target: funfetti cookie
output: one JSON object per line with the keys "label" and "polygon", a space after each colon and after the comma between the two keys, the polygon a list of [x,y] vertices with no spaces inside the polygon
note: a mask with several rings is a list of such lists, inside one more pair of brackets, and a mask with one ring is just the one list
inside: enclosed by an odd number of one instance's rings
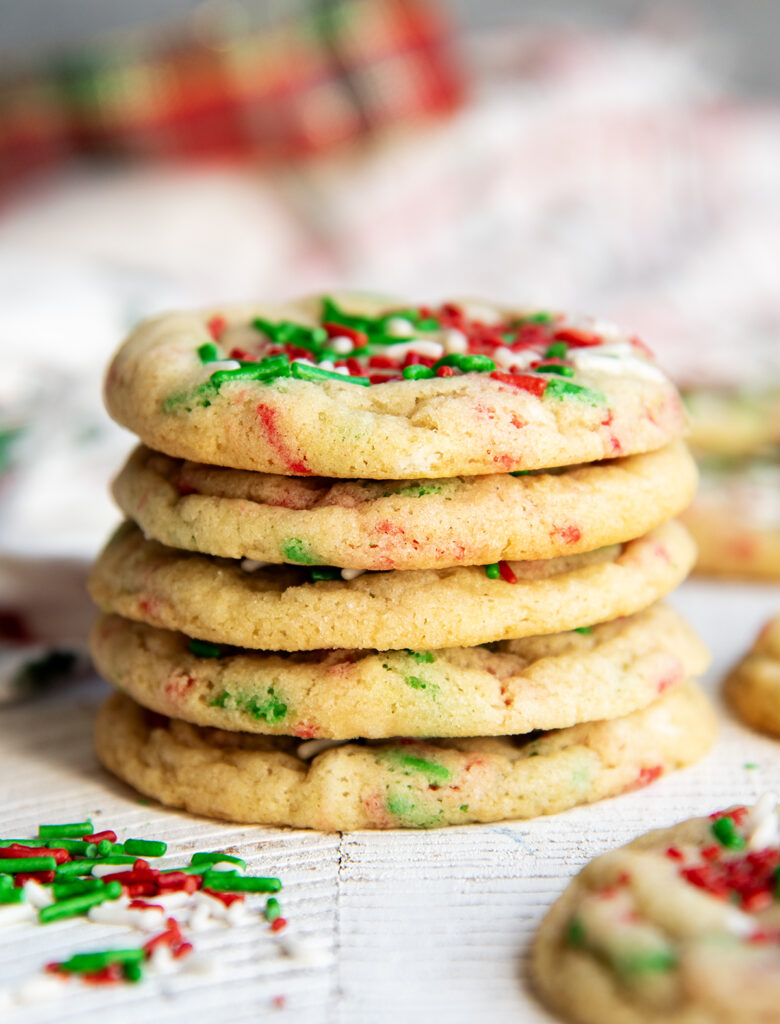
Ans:
{"label": "funfetti cookie", "polygon": [[141,325],[117,353],[107,375],[105,393],[109,413],[156,451],[203,463],[284,475],[401,480],[475,475],[576,464],[659,449],[684,432],[685,418],[678,394],[639,341],[607,325],[542,311],[513,311],[469,303],[449,303],[431,308],[354,296],[316,297],[282,306],[262,306],[164,316]]}
{"label": "funfetti cookie", "polygon": [[780,614],[766,623],[760,632],[752,649],[727,677],[724,688],[726,698],[734,710],[747,724],[760,731],[780,737]]}
{"label": "funfetti cookie", "polygon": [[313,650],[325,648],[424,649],[473,645],[504,639],[560,632],[633,613],[649,606],[674,588],[688,574],[695,556],[694,546],[683,526],[673,520],[639,539],[589,552],[550,560],[432,570],[373,572],[345,580],[338,569],[274,566],[247,571],[241,563],[173,549],[145,539],[136,525],[124,523],[96,561],[89,578],[90,594],[102,610],[209,641],[265,650]]}
{"label": "funfetti cookie", "polygon": [[532,968],[536,986],[546,1004],[566,1019],[581,1024],[769,1024],[780,1019],[780,959],[778,952],[777,870],[780,865],[780,829],[775,799],[769,795],[750,808],[737,807],[652,832],[589,863],[571,883],[543,921],[534,946]]}
{"label": "funfetti cookie", "polygon": [[340,739],[359,737],[503,735],[570,726],[579,722],[622,716],[647,705],[668,689],[705,670],[710,660],[705,647],[673,608],[657,605],[637,615],[567,633],[501,642],[494,645],[440,650],[372,651],[342,650],[286,654],[220,646],[110,615],[100,615],[92,631],[91,647],[96,667],[103,676],[146,708],[196,724],[240,731]]}
{"label": "funfetti cookie", "polygon": [[622,718],[585,724],[539,736],[418,741],[406,740],[338,744],[201,728],[147,711],[122,694],[115,694],[101,707],[96,724],[96,747],[101,762],[114,774],[160,802],[206,816],[238,821],[333,830],[365,828],[428,827],[529,817],[553,813],[645,785],[667,771],[694,762],[710,748],[715,734],[714,712],[697,686],[688,682],[667,692],[649,707]]}
{"label": "funfetti cookie", "polygon": [[352,481],[307,477],[294,478],[183,462],[141,447],[133,453],[112,487],[120,508],[140,525],[145,535],[169,546],[223,556],[276,563],[319,564],[368,570],[444,568],[460,564],[488,564],[503,560],[539,560],[588,550],[638,537],[681,512],[692,500],[696,485],[696,465],[680,440],[654,452],[559,470],[408,481]]}

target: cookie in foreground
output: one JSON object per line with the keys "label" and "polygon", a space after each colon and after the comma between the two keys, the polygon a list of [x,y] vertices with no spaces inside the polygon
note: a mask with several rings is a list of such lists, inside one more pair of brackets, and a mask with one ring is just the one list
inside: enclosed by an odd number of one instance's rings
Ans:
{"label": "cookie in foreground", "polygon": [[747,724],[760,731],[780,737],[780,614],[765,624],[758,636],[751,650],[727,677],[724,687],[724,695],[733,709]]}
{"label": "cookie in foreground", "polygon": [[266,650],[314,650],[326,648],[423,649],[463,646],[566,630],[638,612],[670,592],[686,577],[696,552],[683,526],[672,520],[639,539],[589,552],[551,560],[505,563],[505,575],[491,576],[485,567],[375,572],[344,581],[336,569],[325,575],[320,567],[274,566],[247,573],[240,563],[172,549],[146,539],[131,522],[121,525],[90,571],[89,592],[101,610],[212,642]]}
{"label": "cookie in foreground", "polygon": [[659,449],[685,432],[686,419],[679,395],[639,340],[609,325],[539,310],[511,310],[471,303],[445,303],[435,309],[352,295],[315,297],[288,304],[167,315],[141,324],[116,354],[106,377],[105,394],[109,414],[154,450],[203,463],[283,475],[395,480],[477,475],[576,464]]}
{"label": "cookie in foreground", "polygon": [[172,547],[225,557],[277,563],[320,564],[358,570],[423,569],[558,557],[636,538],[680,513],[693,499],[697,478],[694,461],[679,440],[657,451],[557,470],[406,481],[335,480],[316,477],[291,477],[211,466],[174,459],[141,446],[134,451],[114,483],[112,492],[121,509],[142,528],[145,536]]}
{"label": "cookie in foreground", "polygon": [[645,785],[666,772],[697,761],[712,745],[716,732],[715,715],[707,699],[694,683],[688,682],[669,691],[647,708],[622,718],[577,726],[536,736],[415,741],[403,740],[338,744],[201,728],[151,713],[120,693],[109,697],[98,713],[95,737],[98,757],[105,767],[148,797],[195,814],[232,821],[337,830],[408,827],[421,828],[525,818],[554,813]]}
{"label": "cookie in foreground", "polygon": [[91,649],[98,671],[120,690],[153,711],[199,725],[235,731],[329,739],[448,736],[503,735],[570,726],[580,722],[617,717],[649,705],[658,695],[707,669],[710,655],[676,610],[659,604],[636,615],[571,632],[501,642],[484,647],[392,651],[338,650],[284,654],[211,644],[113,615],[100,615],[92,631]]}
{"label": "cookie in foreground", "polygon": [[577,875],[543,920],[533,947],[532,970],[535,984],[546,1004],[567,1020],[583,1024],[764,1024],[780,1020],[780,967],[776,877],[780,861],[780,828],[775,798],[769,794],[751,808],[737,807],[649,833],[624,847],[596,858]]}

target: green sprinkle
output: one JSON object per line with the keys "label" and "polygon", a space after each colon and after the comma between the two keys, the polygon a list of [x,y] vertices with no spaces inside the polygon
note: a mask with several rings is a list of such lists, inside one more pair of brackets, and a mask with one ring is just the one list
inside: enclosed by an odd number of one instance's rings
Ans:
{"label": "green sprinkle", "polygon": [[88,820],[83,822],[57,825],[41,825],[38,829],[38,837],[48,839],[53,837],[62,838],[69,837],[79,839],[86,835],[93,834],[94,831],[92,822]]}
{"label": "green sprinkle", "polygon": [[662,972],[670,970],[676,966],[677,958],[674,952],[670,950],[655,950],[657,951],[633,952],[626,952],[618,954],[615,959],[615,966],[621,972],[627,974],[653,972]]}
{"label": "green sprinkle", "polygon": [[485,566],[485,572],[486,576],[490,579],[500,579],[500,571],[498,562]]}
{"label": "green sprinkle", "polygon": [[143,970],[141,960],[122,963],[122,969],[125,980],[132,983],[140,982],[143,978]]}
{"label": "green sprinkle", "polygon": [[98,856],[102,857],[114,852],[114,846],[119,844],[113,844],[110,840],[104,839],[97,844],[97,850]]}
{"label": "green sprinkle", "polygon": [[285,354],[269,357],[257,362],[242,362],[238,368],[227,370],[218,370],[211,374],[210,378],[202,388],[213,387],[219,390],[222,384],[243,380],[254,381],[268,381],[281,377],[287,377],[291,375],[289,359]]}
{"label": "green sprinkle", "polygon": [[402,372],[404,379],[413,380],[428,379],[436,376],[433,369],[427,366],[420,364],[410,365],[403,368]]}
{"label": "green sprinkle", "polygon": [[[100,858],[98,862],[101,865],[122,865],[133,864],[137,858],[130,856],[117,854],[119,855],[110,855]],[[64,865],[60,865],[60,868],[68,867],[70,865],[66,864]]]}
{"label": "green sprinkle", "polygon": [[458,353],[451,353],[442,357],[435,362],[432,367],[434,371],[446,366],[453,367],[459,369],[462,357],[462,354]]}
{"label": "green sprinkle", "polygon": [[415,484],[386,492],[383,497],[394,495],[401,497],[415,497],[417,498],[432,494],[440,494],[442,491],[442,485],[436,484]]}
{"label": "green sprinkle", "polygon": [[215,891],[275,893],[281,890],[282,886],[281,882],[278,878],[268,877],[245,876],[224,872],[207,872],[203,878],[203,888]]}
{"label": "green sprinkle", "polygon": [[341,571],[339,568],[324,566],[318,566],[310,570],[310,576],[311,582],[320,582],[341,579]]}
{"label": "green sprinkle", "polygon": [[446,781],[450,779],[452,773],[445,766],[426,758],[419,757],[412,755],[403,755],[398,758],[399,765],[405,768],[420,772],[437,781]]}
{"label": "green sprinkle", "polygon": [[274,695],[272,687],[268,690],[269,696],[267,700],[260,701],[255,697],[248,698],[243,705],[244,710],[258,720],[262,720],[269,724],[277,723],[286,717],[288,709],[287,704]]}
{"label": "green sprinkle", "polygon": [[566,357],[568,350],[568,344],[562,341],[558,341],[550,345],[544,355],[544,359],[554,359],[552,358],[563,359]]}
{"label": "green sprinkle", "polygon": [[188,648],[190,652],[200,657],[211,658],[221,658],[221,646],[209,642],[197,639],[191,639],[188,644]]}
{"label": "green sprinkle", "polygon": [[0,872],[11,874],[46,871],[54,871],[57,865],[53,856],[38,856],[36,857],[4,858],[0,860]]}
{"label": "green sprinkle", "polygon": [[14,880],[12,876],[4,873],[0,875],[0,892],[4,889],[9,889],[14,887]]}
{"label": "green sprinkle", "polygon": [[300,564],[310,565],[317,563],[317,558],[313,556],[308,546],[300,538],[291,538],[282,542],[281,549],[282,556],[288,561]]}
{"label": "green sprinkle", "polygon": [[16,887],[9,889],[4,887],[0,892],[0,905],[8,905],[21,903],[27,901],[22,887]]}
{"label": "green sprinkle", "polygon": [[[94,861],[73,860],[68,862],[58,865],[56,869],[55,882],[67,880],[73,877],[90,875],[94,866]],[[107,862],[102,859],[101,863]]]}
{"label": "green sprinkle", "polygon": [[469,808],[469,804],[463,804],[459,806],[459,810],[463,813],[467,813]]}
{"label": "green sprinkle", "polygon": [[226,690],[224,690],[210,701],[209,706],[214,707],[225,708],[231,697],[230,693]]}
{"label": "green sprinkle", "polygon": [[212,852],[204,852],[193,853],[190,863],[192,865],[202,865],[207,868],[210,864],[225,862],[234,864],[245,870],[247,865],[245,861],[241,858],[218,851]]}
{"label": "green sprinkle", "polygon": [[513,471],[508,474],[512,476],[516,477],[528,475],[533,473],[533,470],[520,470],[516,471]]}
{"label": "green sprinkle", "polygon": [[266,903],[264,914],[266,920],[270,923],[272,922],[281,916],[281,908],[277,899],[273,897],[269,897]]}
{"label": "green sprinkle", "polygon": [[76,954],[59,965],[60,969],[69,973],[92,973],[97,972],[112,964],[120,963],[124,965],[132,963],[139,964],[147,957],[143,947],[135,949],[119,949],[102,952]]}
{"label": "green sprinkle", "polygon": [[730,817],[725,816],[715,820],[712,824],[711,830],[716,839],[727,849],[740,850],[746,846],[746,841],[739,833],[734,822]]}
{"label": "green sprinkle", "polygon": [[574,369],[568,366],[556,364],[541,364],[534,368],[535,372],[556,374],[560,376],[571,377],[574,375]]}
{"label": "green sprinkle", "polygon": [[307,350],[317,355],[328,339],[327,331],[321,327],[311,327],[290,321],[271,322],[262,318],[257,318],[252,321],[252,326],[257,330],[265,334],[275,343],[283,345],[293,345]]}
{"label": "green sprinkle", "polygon": [[595,406],[606,402],[605,396],[597,391],[554,376],[548,380],[544,393],[544,399],[553,398],[559,400],[570,396]]}
{"label": "green sprinkle", "polygon": [[40,923],[48,923],[52,921],[81,914],[93,907],[106,901],[119,898],[122,893],[122,885],[115,880],[105,885],[99,890],[75,896],[47,906],[40,909],[38,915]]}
{"label": "green sprinkle", "polygon": [[539,312],[521,317],[518,321],[518,324],[531,323],[538,323],[542,324],[551,322],[555,319],[554,314],[544,311],[539,311]]}
{"label": "green sprinkle", "polygon": [[52,889],[55,900],[59,901],[73,897],[84,893],[93,892],[103,888],[105,884],[98,878],[86,878],[67,881],[55,882]]}
{"label": "green sprinkle", "polygon": [[570,922],[565,933],[565,942],[567,946],[580,947],[584,945],[586,936],[585,929],[581,921],[575,917]]}
{"label": "green sprinkle", "polygon": [[125,853],[143,857],[159,857],[164,855],[167,850],[167,843],[160,841],[137,839],[129,839],[124,842]]}
{"label": "green sprinkle", "polygon": [[496,366],[495,361],[486,355],[478,354],[469,354],[465,355],[461,355],[459,366],[462,372],[491,372],[495,370]]}
{"label": "green sprinkle", "polygon": [[363,386],[370,386],[370,381],[367,377],[347,375],[298,362],[293,362],[291,366],[291,373],[294,378],[309,381],[319,381],[330,380]]}
{"label": "green sprinkle", "polygon": [[197,353],[200,359],[203,364],[219,360],[221,356],[217,345],[212,342],[202,344],[197,350]]}
{"label": "green sprinkle", "polygon": [[582,627],[575,627],[573,631],[583,635],[587,635],[592,633],[593,627],[591,626],[586,626]]}
{"label": "green sprinkle", "polygon": [[[322,302],[321,321],[339,324],[367,332],[372,325],[381,326],[381,322],[361,315],[347,313],[340,308],[332,298],[325,296]],[[406,312],[395,314],[388,314],[388,316],[395,315],[406,317]]]}
{"label": "green sprinkle", "polygon": [[425,690],[428,684],[420,678],[415,676],[404,677],[404,683],[412,688],[420,690]]}
{"label": "green sprinkle", "polygon": [[435,657],[433,653],[429,651],[415,651],[408,649],[404,652],[415,661],[421,663],[429,664],[435,662]]}
{"label": "green sprinkle", "polygon": [[749,770],[754,770],[758,769],[759,765],[758,764],[749,762],[743,765],[744,769]]}

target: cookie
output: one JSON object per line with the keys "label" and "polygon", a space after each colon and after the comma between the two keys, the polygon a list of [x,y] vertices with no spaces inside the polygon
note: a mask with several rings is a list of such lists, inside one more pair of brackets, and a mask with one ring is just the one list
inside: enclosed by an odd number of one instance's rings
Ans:
{"label": "cookie", "polygon": [[450,303],[437,308],[401,308],[397,302],[350,296],[308,299],[286,305],[169,315],[142,324],[116,354],[106,378],[105,395],[109,413],[156,451],[202,463],[284,475],[397,480],[475,475],[576,464],[659,449],[682,434],[687,421],[676,389],[654,363],[641,343],[608,325],[567,320],[562,315]]}
{"label": "cookie", "polygon": [[766,457],[743,460],[701,460],[701,485],[693,505],[680,516],[693,535],[699,550],[696,566],[697,573],[757,580],[780,580],[780,451],[775,450]]}
{"label": "cookie", "polygon": [[208,641],[269,650],[315,650],[324,648],[425,649],[475,645],[491,641],[560,632],[640,611],[673,589],[690,571],[696,549],[684,528],[672,520],[640,539],[582,554],[545,561],[501,563],[505,577],[491,578],[483,567],[365,573],[353,579],[311,580],[316,570],[280,565],[247,573],[238,562],[175,550],[145,539],[136,525],[123,523],[99,557],[90,573],[89,590],[100,609]]}
{"label": "cookie", "polygon": [[92,630],[91,647],[96,668],[105,678],[149,709],[199,725],[230,730],[324,738],[502,735],[565,727],[581,722],[625,715],[652,702],[661,692],[705,670],[710,660],[705,648],[682,618],[671,608],[657,605],[639,614],[576,632],[501,642],[490,647],[454,648],[436,651],[336,651],[286,655],[222,647],[189,640],[186,636],[114,616],[101,615]]}
{"label": "cookie", "polygon": [[204,728],[150,713],[123,694],[113,694],[100,709],[95,727],[98,758],[108,769],[146,795],[196,814],[236,821],[333,830],[367,828],[428,827],[539,816],[607,797],[648,783],[666,771],[686,765],[702,756],[713,742],[716,727],[712,708],[695,684],[689,682],[671,690],[647,708],[618,719],[580,725],[539,736],[421,741],[408,740],[350,743],[329,747],[306,762],[313,742]]}
{"label": "cookie", "polygon": [[725,682],[724,695],[734,710],[747,724],[760,731],[780,737],[780,614],[767,623],[759,634],[753,647],[746,657],[732,670]]}
{"label": "cookie", "polygon": [[657,451],[601,463],[519,476],[508,474],[409,481],[341,481],[319,478],[293,478],[182,462],[141,447],[134,452],[114,483],[113,493],[121,509],[140,525],[145,535],[169,546],[232,558],[247,558],[273,563],[320,564],[367,570],[444,568],[460,564],[488,564],[504,559],[530,560],[554,558],[638,537],[679,513],[693,500],[696,484],[695,464],[681,441]]}
{"label": "cookie", "polygon": [[780,388],[751,390],[703,389],[688,391],[683,397],[691,415],[690,442],[696,453],[734,457],[754,454],[771,445],[780,443]]}
{"label": "cookie", "polygon": [[565,1019],[582,1024],[751,1024],[777,1021],[780,1002],[780,963],[777,950],[776,874],[780,861],[780,826],[773,796],[750,808],[740,807],[651,832],[624,847],[596,858],[573,880],[542,922],[533,950],[532,970],[536,985],[545,1002]]}

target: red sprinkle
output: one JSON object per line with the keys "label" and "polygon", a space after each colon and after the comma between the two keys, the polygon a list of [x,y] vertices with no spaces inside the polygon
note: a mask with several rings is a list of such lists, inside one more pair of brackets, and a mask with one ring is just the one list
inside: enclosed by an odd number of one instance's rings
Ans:
{"label": "red sprinkle", "polygon": [[724,817],[730,817],[737,826],[741,826],[744,822],[748,809],[744,806],[739,806],[733,809],[715,812],[709,815],[710,820],[714,821]]}
{"label": "red sprinkle", "polygon": [[227,326],[227,320],[222,316],[217,315],[211,318],[207,323],[208,330],[213,340],[218,341]]}
{"label": "red sprinkle", "polygon": [[452,367],[447,365],[439,367],[436,371],[436,377],[451,377],[456,375],[456,370]]}
{"label": "red sprinkle", "polygon": [[94,843],[98,843],[104,840],[108,840],[112,843],[117,843],[117,836],[115,832],[111,830],[105,830],[100,832],[89,835],[82,836],[82,841]]}
{"label": "red sprinkle", "polygon": [[57,864],[61,864],[71,860],[70,853],[66,850],[59,848],[50,848],[25,846],[21,844],[11,844],[13,845],[2,850],[2,856],[9,858],[18,858],[52,856]]}
{"label": "red sprinkle", "polygon": [[590,331],[572,327],[563,327],[557,329],[554,334],[554,341],[562,341],[575,347],[584,347],[601,345],[603,341],[602,337]]}
{"label": "red sprinkle", "polygon": [[217,899],[227,907],[231,906],[234,902],[243,902],[245,898],[245,894],[241,893],[233,893],[216,891],[208,889],[204,889],[203,892],[211,897]]}
{"label": "red sprinkle", "polygon": [[282,917],[277,917],[270,925],[270,930],[273,932],[277,932],[281,930],[286,927],[287,923],[286,919]]}
{"label": "red sprinkle", "polygon": [[18,888],[22,887],[26,881],[33,880],[46,884],[51,884],[55,881],[56,871],[45,871],[21,873],[14,874],[14,885]]}
{"label": "red sprinkle", "polygon": [[498,562],[498,567],[500,575],[507,583],[514,584],[518,582],[516,576],[507,562],[502,560]]}
{"label": "red sprinkle", "polygon": [[322,326],[326,331],[329,338],[338,337],[346,337],[353,341],[356,347],[362,347],[367,344],[368,339],[367,335],[358,329],[332,322],[323,322]]}
{"label": "red sprinkle", "polygon": [[549,381],[542,378],[524,374],[514,374],[497,371],[493,371],[490,375],[491,378],[519,389],[527,391],[539,397],[543,395]]}
{"label": "red sprinkle", "polygon": [[666,856],[672,859],[680,861],[684,860],[684,854],[677,847],[671,846],[666,849]]}
{"label": "red sprinkle", "polygon": [[141,899],[133,899],[128,904],[128,909],[139,909],[143,910],[158,909],[163,911],[164,907],[160,905],[151,903]]}

